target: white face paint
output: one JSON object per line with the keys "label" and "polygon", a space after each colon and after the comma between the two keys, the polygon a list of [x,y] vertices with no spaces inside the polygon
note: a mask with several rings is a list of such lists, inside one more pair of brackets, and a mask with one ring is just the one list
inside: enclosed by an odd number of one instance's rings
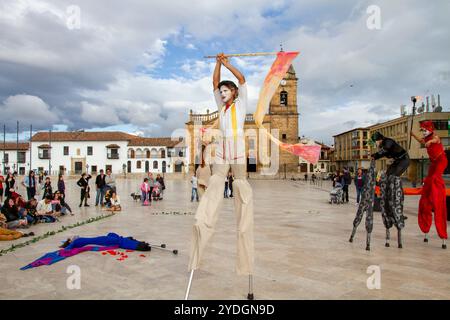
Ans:
{"label": "white face paint", "polygon": [[223,85],[223,86],[220,87],[220,92],[222,100],[225,103],[227,103],[231,100],[233,96],[232,92],[228,87]]}
{"label": "white face paint", "polygon": [[431,133],[432,135],[432,132],[422,128],[423,129],[420,129],[424,138],[430,135]]}

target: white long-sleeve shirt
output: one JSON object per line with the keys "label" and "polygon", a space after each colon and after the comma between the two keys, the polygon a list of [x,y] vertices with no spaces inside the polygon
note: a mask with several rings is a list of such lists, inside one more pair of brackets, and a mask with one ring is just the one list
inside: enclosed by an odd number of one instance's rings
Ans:
{"label": "white long-sleeve shirt", "polygon": [[245,82],[244,84],[238,86],[238,97],[235,99],[234,104],[227,109],[222,100],[219,88],[214,91],[215,100],[219,110],[219,127],[222,134],[220,138],[215,152],[216,156],[216,162],[220,163],[232,161],[232,162],[241,161],[245,162],[245,142],[244,127],[246,115],[247,103],[247,86]]}

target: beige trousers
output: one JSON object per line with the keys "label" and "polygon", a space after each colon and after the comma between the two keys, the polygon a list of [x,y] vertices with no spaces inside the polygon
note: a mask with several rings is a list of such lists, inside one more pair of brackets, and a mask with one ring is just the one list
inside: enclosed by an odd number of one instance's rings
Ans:
{"label": "beige trousers", "polygon": [[253,226],[253,196],[251,187],[246,178],[246,165],[238,164],[215,164],[213,167],[213,174],[210,179],[206,191],[202,197],[196,213],[192,237],[189,270],[194,270],[199,268],[200,262],[205,248],[215,230],[215,226],[218,218],[218,210],[223,199],[224,187],[224,182],[230,167],[235,176],[233,184],[233,189],[237,222],[237,253],[236,272],[240,275],[248,275],[253,274],[254,259]]}

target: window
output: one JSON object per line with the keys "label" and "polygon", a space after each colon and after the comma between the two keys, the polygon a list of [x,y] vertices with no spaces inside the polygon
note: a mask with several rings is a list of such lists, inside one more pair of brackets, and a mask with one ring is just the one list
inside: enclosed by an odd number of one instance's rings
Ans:
{"label": "window", "polygon": [[179,157],[183,157],[183,150],[181,150],[178,152],[179,156]]}
{"label": "window", "polygon": [[9,155],[10,154],[6,153],[4,155],[4,163],[8,163],[9,161]]}
{"label": "window", "polygon": [[87,155],[92,156],[93,154],[93,147],[92,146],[88,146],[87,149]]}
{"label": "window", "polygon": [[166,153],[165,149],[161,149],[161,158],[165,158],[166,157]]}
{"label": "window", "polygon": [[19,175],[25,175],[25,167],[20,167],[19,170]]}
{"label": "window", "polygon": [[93,165],[92,167],[91,165],[91,173],[96,174],[97,172],[97,165]]}
{"label": "window", "polygon": [[153,169],[158,169],[158,162],[157,161],[153,161]]}
{"label": "window", "polygon": [[286,134],[282,134],[282,138],[283,140],[287,139],[287,135]]}
{"label": "window", "polygon": [[25,163],[26,161],[26,153],[22,151],[19,151],[18,154],[18,163]]}
{"label": "window", "polygon": [[141,161],[137,161],[136,166],[137,169],[141,169]]}
{"label": "window", "polygon": [[288,93],[285,91],[281,91],[280,94],[280,105],[285,106],[287,106],[288,102]]}
{"label": "window", "polygon": [[135,153],[134,149],[129,149],[129,153],[128,157],[132,159],[135,158]]}
{"label": "window", "polygon": [[64,146],[63,149],[63,154],[64,156],[68,156],[69,154],[69,146]]}
{"label": "window", "polygon": [[119,155],[118,150],[117,148],[108,148],[107,158],[110,159],[119,159]]}
{"label": "window", "polygon": [[435,127],[436,130],[448,130],[448,121],[446,120],[437,120],[433,121],[433,123]]}
{"label": "window", "polygon": [[40,149],[39,152],[39,158],[42,159],[50,159],[50,150],[48,149]]}

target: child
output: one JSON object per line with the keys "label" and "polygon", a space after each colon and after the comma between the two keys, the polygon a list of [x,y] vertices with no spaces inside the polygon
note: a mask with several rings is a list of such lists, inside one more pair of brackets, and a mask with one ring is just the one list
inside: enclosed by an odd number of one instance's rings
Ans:
{"label": "child", "polygon": [[144,178],[144,180],[140,187],[141,193],[141,201],[143,206],[149,205],[148,195],[149,195],[150,190],[150,186],[148,182],[148,178]]}
{"label": "child", "polygon": [[152,192],[153,200],[157,201],[162,199],[160,195],[161,191],[161,186],[159,182],[157,181],[155,181]]}

